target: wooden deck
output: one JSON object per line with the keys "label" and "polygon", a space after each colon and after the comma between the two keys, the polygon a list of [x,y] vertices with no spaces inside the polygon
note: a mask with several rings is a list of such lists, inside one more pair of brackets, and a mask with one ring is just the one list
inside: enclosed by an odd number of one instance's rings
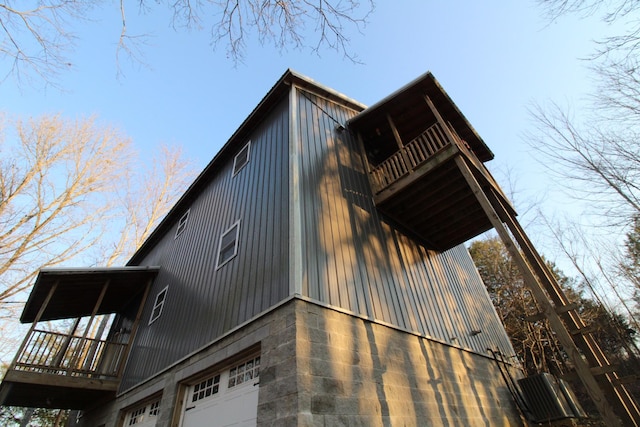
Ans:
{"label": "wooden deck", "polygon": [[0,388],[0,399],[4,405],[49,408],[81,409],[87,404],[103,397],[114,395],[120,382],[121,367],[125,360],[126,344],[117,343],[34,329],[27,337],[13,364],[7,372]]}
{"label": "wooden deck", "polygon": [[455,162],[456,156],[464,159],[485,191],[494,193],[512,210],[511,206],[490,174],[469,148],[466,143],[451,130],[444,129],[440,123],[435,123],[383,162],[371,169],[370,180],[374,194],[374,200],[378,209],[394,222],[420,238],[429,246],[438,250],[445,250],[464,242],[492,228],[492,225]]}

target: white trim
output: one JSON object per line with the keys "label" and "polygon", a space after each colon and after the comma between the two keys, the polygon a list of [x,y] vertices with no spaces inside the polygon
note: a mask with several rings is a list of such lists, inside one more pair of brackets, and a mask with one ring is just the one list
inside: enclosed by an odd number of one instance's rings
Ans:
{"label": "white trim", "polygon": [[190,209],[187,209],[187,210],[180,218],[176,227],[176,231],[174,236],[174,240],[175,239],[180,235],[183,233],[186,228],[187,225],[190,212]]}
{"label": "white trim", "polygon": [[[251,141],[249,140],[238,152],[234,157],[233,168],[233,174],[234,178],[250,161],[251,149]],[[245,150],[246,148],[246,158],[243,164],[238,165],[237,161],[239,157]]]}
{"label": "white trim", "polygon": [[[237,255],[238,251],[239,242],[240,226],[241,220],[238,220],[220,235],[217,253],[216,258],[216,269],[220,268],[232,260]],[[220,258],[221,256],[222,244],[224,239],[236,227],[235,236],[233,242],[233,253],[226,259],[221,262]],[[227,247],[224,248],[227,249]]]}
{"label": "white trim", "polygon": [[296,85],[292,85],[290,90],[289,105],[289,120],[290,124],[289,141],[289,248],[289,257],[290,263],[289,270],[289,295],[301,295],[303,278],[302,269],[302,237],[301,188],[300,178],[301,144],[298,122],[298,89]]}
{"label": "white trim", "polygon": [[[163,309],[165,303],[167,299],[168,289],[168,285],[158,292],[155,299],[153,308],[151,312],[149,320],[148,325],[150,325],[161,316]],[[162,301],[158,302],[158,298],[163,294],[164,294]],[[157,307],[159,310],[154,317]]]}

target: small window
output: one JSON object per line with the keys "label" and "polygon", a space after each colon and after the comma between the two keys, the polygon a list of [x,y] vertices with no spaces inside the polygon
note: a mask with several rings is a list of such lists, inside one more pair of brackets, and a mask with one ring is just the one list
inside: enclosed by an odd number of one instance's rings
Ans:
{"label": "small window", "polygon": [[161,315],[166,298],[168,287],[166,287],[157,294],[152,312],[150,317],[149,324],[153,323]]}
{"label": "small window", "polygon": [[160,401],[159,399],[150,403],[127,412],[124,425],[126,426],[145,425],[150,425],[155,422],[159,414],[159,409]]}
{"label": "small window", "polygon": [[196,402],[211,396],[218,394],[220,386],[220,374],[216,374],[199,383],[194,385],[191,395],[191,402]]}
{"label": "small window", "polygon": [[240,227],[240,221],[238,221],[225,232],[220,238],[217,262],[217,268],[221,267],[235,257],[237,253],[239,229]]}
{"label": "small window", "polygon": [[176,238],[183,232],[186,227],[190,211],[191,210],[187,210],[180,219],[177,226],[175,236],[174,238]]}
{"label": "small window", "polygon": [[246,382],[259,380],[260,366],[260,356],[259,356],[231,368],[229,372],[228,388],[231,388]]}
{"label": "small window", "polygon": [[234,159],[233,173],[234,177],[249,161],[250,155],[250,140],[237,154]]}

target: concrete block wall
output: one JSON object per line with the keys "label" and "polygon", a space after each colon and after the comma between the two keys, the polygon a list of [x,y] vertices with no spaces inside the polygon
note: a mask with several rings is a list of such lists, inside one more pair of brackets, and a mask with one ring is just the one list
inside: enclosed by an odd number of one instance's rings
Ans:
{"label": "concrete block wall", "polygon": [[362,319],[303,301],[296,301],[296,340],[298,387],[298,426],[518,426],[523,424],[494,360]]}

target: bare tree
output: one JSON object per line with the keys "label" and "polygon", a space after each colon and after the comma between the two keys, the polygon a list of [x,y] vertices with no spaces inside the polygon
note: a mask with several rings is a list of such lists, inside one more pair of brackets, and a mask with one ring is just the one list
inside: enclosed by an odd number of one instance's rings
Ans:
{"label": "bare tree", "polygon": [[615,0],[611,1],[603,0],[538,0],[538,2],[544,9],[547,14],[551,19],[555,19],[565,14],[576,13],[584,15],[589,15],[605,9],[603,12],[603,19],[609,22],[611,22],[637,10],[640,6],[636,0]]}
{"label": "bare tree", "polygon": [[[596,42],[593,53],[585,62],[592,72],[594,85],[579,119],[556,104],[535,107],[532,113],[538,126],[536,132],[529,135],[529,143],[541,155],[537,158],[566,190],[568,195],[578,200],[587,212],[593,214],[588,218],[563,219],[559,224],[545,220],[562,257],[568,260],[601,307],[610,306],[622,311],[631,324],[638,326],[638,313],[634,311],[632,296],[640,291],[638,270],[631,268],[635,262],[629,249],[629,241],[640,217],[640,69],[638,61],[640,50],[640,3],[634,0],[538,0],[550,18],[560,20],[564,14],[599,15],[603,21],[618,24],[611,27],[616,33]],[[626,245],[622,238],[627,235]],[[580,222],[586,219],[587,226]]]}
{"label": "bare tree", "polygon": [[[191,180],[193,173],[179,149],[160,146],[148,165],[138,162],[130,140],[112,127],[98,125],[95,118],[69,120],[55,114],[25,121],[3,119],[0,133],[0,272],[0,363],[13,354],[21,336],[14,314],[23,304],[26,290],[41,268],[74,262],[108,265],[123,264],[150,234]],[[11,419],[28,420],[32,414],[45,426],[67,413],[46,411],[34,414],[19,408],[5,408],[0,413],[0,418],[6,422]],[[91,332],[100,337],[110,322],[110,316],[104,316]],[[57,327],[68,328],[65,321]]]}
{"label": "bare tree", "polygon": [[94,118],[70,121],[57,116],[44,116],[36,119],[12,122],[13,128],[5,121],[1,150],[0,173],[0,310],[13,308],[12,299],[29,286],[39,269],[62,264],[80,255],[91,258],[93,262],[110,265],[122,261],[134,251],[149,234],[184,188],[191,174],[179,151],[162,148],[149,171],[138,165],[129,139],[111,127],[99,126]]}
{"label": "bare tree", "polygon": [[117,221],[120,225],[117,232],[110,235],[111,239],[103,244],[97,255],[96,263],[104,266],[123,265],[151,234],[155,227],[178,199],[190,182],[194,175],[189,163],[185,159],[181,148],[160,145],[148,164],[138,164],[136,168],[128,170],[122,187],[118,189],[116,205]]}
{"label": "bare tree", "polygon": [[[171,24],[175,30],[184,29],[209,30],[214,47],[224,45],[228,56],[236,63],[243,60],[248,39],[256,39],[264,45],[271,45],[281,51],[290,47],[296,49],[307,48],[317,53],[326,48],[337,52],[352,61],[357,61],[356,56],[349,47],[350,35],[353,31],[361,31],[374,7],[373,0],[187,0],[161,1],[139,0],[136,13],[142,14],[157,8],[169,8],[171,15]],[[0,5],[0,56],[7,60],[8,66],[3,72],[5,78],[13,74],[20,78],[24,76],[35,76],[47,82],[54,82],[57,75],[71,64],[68,55],[74,43],[74,25],[77,21],[95,18],[95,13],[106,7],[114,7],[112,3],[99,0],[44,0],[23,3],[4,0]],[[131,13],[130,6],[123,0],[118,3],[121,19],[120,36],[113,34],[117,42],[116,59],[121,52],[138,60],[143,53],[145,34],[137,34],[135,29],[128,26],[127,14]]]}
{"label": "bare tree", "polygon": [[538,106],[532,113],[538,126],[536,132],[529,135],[528,139],[530,146],[540,154],[539,160],[555,178],[557,183],[563,186],[576,198],[587,203],[603,224],[617,226],[627,226],[640,211],[640,135],[631,123],[623,129],[610,127],[612,122],[607,122],[601,117],[591,117],[590,124],[578,124],[573,117],[554,104],[545,108]]}
{"label": "bare tree", "polygon": [[13,122],[13,129],[4,128],[1,150],[3,154],[0,164],[0,305],[28,287],[39,268],[58,265],[76,256],[95,244],[102,236],[106,219],[113,215],[114,198],[108,196],[116,191],[129,166],[132,152],[129,140],[112,128],[99,126],[94,119],[69,121],[57,116],[44,116],[37,119]]}

